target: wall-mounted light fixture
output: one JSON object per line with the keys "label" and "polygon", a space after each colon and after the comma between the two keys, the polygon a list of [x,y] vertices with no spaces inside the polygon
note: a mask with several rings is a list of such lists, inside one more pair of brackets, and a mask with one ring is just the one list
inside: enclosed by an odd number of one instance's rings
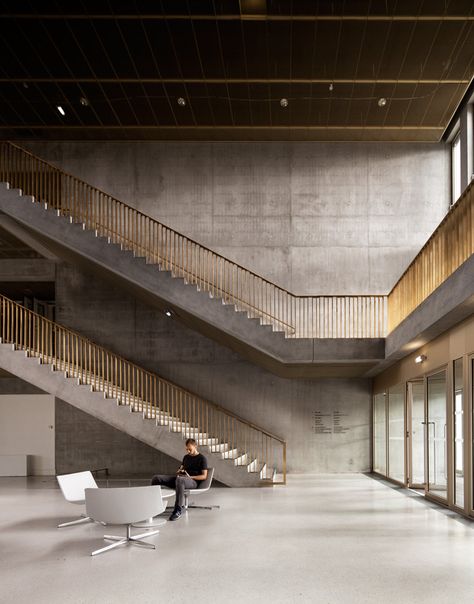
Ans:
{"label": "wall-mounted light fixture", "polygon": [[422,355],[418,355],[415,359],[415,363],[419,363],[418,364],[423,362],[427,359],[426,355],[420,354]]}
{"label": "wall-mounted light fixture", "polygon": [[57,108],[58,112],[63,116],[65,116],[65,112],[62,106],[58,105]]}
{"label": "wall-mounted light fixture", "polygon": [[173,315],[172,311],[168,310],[166,310],[164,314],[168,317],[172,317],[172,313]]}

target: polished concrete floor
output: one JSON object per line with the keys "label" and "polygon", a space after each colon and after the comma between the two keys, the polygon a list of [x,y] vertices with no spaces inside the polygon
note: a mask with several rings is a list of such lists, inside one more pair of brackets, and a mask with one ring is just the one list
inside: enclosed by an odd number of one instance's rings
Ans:
{"label": "polished concrete floor", "polygon": [[[287,487],[255,489],[214,489],[200,499],[222,505],[220,510],[190,510],[185,517],[174,523],[168,522],[152,540],[157,546],[154,551],[131,546],[114,550],[93,558],[89,552],[102,546],[103,526],[90,524],[58,530],[56,524],[76,516],[78,508],[65,502],[52,479],[0,478],[0,602],[7,604],[40,603],[197,603],[291,603],[310,602],[320,604],[396,603],[465,604],[473,602],[474,524],[425,503],[422,499],[363,475],[291,476]],[[113,527],[112,533],[120,533],[121,528]],[[125,484],[112,482],[109,486]]]}

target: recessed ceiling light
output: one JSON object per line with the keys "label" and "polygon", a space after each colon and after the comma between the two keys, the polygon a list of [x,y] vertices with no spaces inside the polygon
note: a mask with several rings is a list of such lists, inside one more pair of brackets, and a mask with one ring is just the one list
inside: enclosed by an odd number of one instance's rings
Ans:
{"label": "recessed ceiling light", "polygon": [[184,106],[186,105],[186,101],[183,97],[179,97],[177,100],[178,105],[180,106]]}
{"label": "recessed ceiling light", "polygon": [[288,105],[288,100],[286,98],[282,98],[280,101],[281,108],[282,107],[287,107]]}
{"label": "recessed ceiling light", "polygon": [[89,102],[87,98],[85,97],[80,97],[79,101],[82,106],[89,106]]}
{"label": "recessed ceiling light", "polygon": [[378,105],[379,107],[383,107],[386,106],[387,102],[387,99],[383,97],[380,97],[378,101]]}
{"label": "recessed ceiling light", "polygon": [[63,116],[65,116],[65,112],[62,106],[57,106],[57,109],[59,113]]}

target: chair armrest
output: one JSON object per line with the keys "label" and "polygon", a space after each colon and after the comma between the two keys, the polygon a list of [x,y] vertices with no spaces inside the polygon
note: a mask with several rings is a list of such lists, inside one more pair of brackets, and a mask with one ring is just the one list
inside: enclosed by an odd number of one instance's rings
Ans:
{"label": "chair armrest", "polygon": [[174,489],[164,488],[162,486],[162,492],[161,490],[162,498],[168,498],[173,497],[177,494],[176,493]]}

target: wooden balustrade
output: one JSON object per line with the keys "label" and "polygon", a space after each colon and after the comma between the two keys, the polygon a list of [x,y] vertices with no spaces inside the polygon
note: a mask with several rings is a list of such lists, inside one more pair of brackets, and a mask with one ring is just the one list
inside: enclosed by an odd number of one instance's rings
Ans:
{"label": "wooden balustrade", "polygon": [[[2,344],[10,344],[45,363],[86,384],[136,411],[143,413],[145,418],[154,419],[158,425],[168,426],[171,431],[179,431],[200,443],[207,444],[214,451],[230,459],[237,465],[249,465],[274,484],[286,483],[286,442],[280,438],[212,402],[208,401],[185,389],[146,370],[98,345],[77,333],[45,318],[0,295],[0,318],[1,340]],[[274,480],[273,471],[282,476],[281,480]]]}
{"label": "wooden balustrade", "polygon": [[382,295],[297,296],[216,253],[81,180],[58,169],[12,143],[2,142],[0,148],[0,179],[34,197],[35,201],[52,209],[91,230],[112,243],[116,243],[166,270],[229,304],[235,305],[236,310],[247,312],[249,317],[255,318],[292,338],[373,338],[384,337],[386,330],[386,297]]}

